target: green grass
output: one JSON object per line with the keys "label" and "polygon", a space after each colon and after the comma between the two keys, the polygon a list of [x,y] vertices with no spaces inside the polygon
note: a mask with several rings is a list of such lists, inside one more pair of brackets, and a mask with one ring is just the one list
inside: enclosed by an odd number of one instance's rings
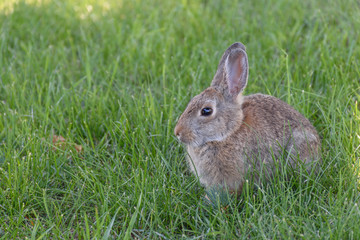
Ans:
{"label": "green grass", "polygon": [[[109,0],[105,3],[93,0],[15,1],[0,1],[0,238],[5,239],[114,239],[178,239],[182,238],[203,239],[246,239],[250,238],[281,239],[360,239],[359,153],[360,135],[360,6],[358,1],[267,1],[263,0],[235,2],[207,0],[201,1],[125,1]],[[287,102],[311,120],[322,138],[323,160],[320,173],[307,179],[286,181],[281,176],[254,192],[249,185],[239,199],[230,199],[227,210],[219,205],[210,206],[204,198],[205,190],[189,171],[185,159],[185,152],[172,134],[176,121],[190,99],[209,85],[223,51],[236,40],[246,44],[249,58],[250,76],[245,94],[260,92],[278,97]],[[69,142],[66,147],[53,146],[52,135],[61,135]],[[83,152],[77,153],[74,144],[83,146]]]}

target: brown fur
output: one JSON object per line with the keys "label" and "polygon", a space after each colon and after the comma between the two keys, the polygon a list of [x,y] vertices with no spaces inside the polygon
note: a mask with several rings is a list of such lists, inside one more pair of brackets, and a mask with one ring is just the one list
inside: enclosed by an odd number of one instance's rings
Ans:
{"label": "brown fur", "polygon": [[[244,45],[237,43],[229,47],[223,55],[211,86],[192,99],[181,116],[175,128],[175,133],[182,142],[186,144],[189,157],[189,163],[191,170],[199,176],[201,182],[207,187],[217,185],[226,186],[232,191],[241,191],[244,181],[251,176],[258,180],[261,174],[272,177],[274,169],[274,156],[277,160],[285,150],[290,158],[290,165],[294,168],[298,167],[298,159],[305,164],[317,161],[319,157],[320,140],[315,129],[307,119],[286,103],[272,96],[258,94],[242,97],[241,92],[246,87],[248,73],[247,58]],[[200,112],[203,107],[210,107],[215,111],[209,116],[201,116]]]}

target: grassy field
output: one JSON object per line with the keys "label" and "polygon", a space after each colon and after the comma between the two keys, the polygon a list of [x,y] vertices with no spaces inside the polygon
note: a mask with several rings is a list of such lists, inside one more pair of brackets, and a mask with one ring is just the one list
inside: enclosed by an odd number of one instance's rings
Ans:
{"label": "grassy field", "polygon": [[[359,149],[360,137],[360,5],[357,0],[341,1],[271,1],[261,0],[236,2],[228,0],[179,1],[57,0],[31,1],[1,0],[0,8],[0,238],[5,239],[145,239],[249,239],[360,239]],[[320,173],[307,179],[295,177],[286,182],[281,175],[264,187],[253,188],[248,185],[239,199],[230,199],[227,208],[220,204],[209,205],[204,198],[205,190],[189,171],[185,159],[185,152],[172,133],[177,119],[190,99],[210,84],[221,55],[228,46],[238,40],[246,45],[249,58],[250,76],[245,95],[260,92],[275,96],[287,102],[311,120],[321,136],[323,161]]]}

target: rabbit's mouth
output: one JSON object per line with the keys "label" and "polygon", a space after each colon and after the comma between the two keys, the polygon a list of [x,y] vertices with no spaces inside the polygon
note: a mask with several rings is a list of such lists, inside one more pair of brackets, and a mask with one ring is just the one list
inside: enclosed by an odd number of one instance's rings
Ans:
{"label": "rabbit's mouth", "polygon": [[194,148],[199,148],[209,143],[210,142],[219,142],[223,140],[221,137],[221,139],[219,138],[213,137],[215,138],[198,138],[200,139],[195,138],[190,140],[188,139],[179,139],[182,143],[188,146],[190,146]]}
{"label": "rabbit's mouth", "polygon": [[195,135],[185,127],[181,124],[177,124],[174,130],[174,133],[179,140],[180,141],[185,144],[187,145],[191,144],[191,142],[195,139]]}
{"label": "rabbit's mouth", "polygon": [[176,135],[179,141],[184,144],[188,146],[195,147],[199,147],[204,144],[204,141],[201,139],[197,139],[192,135],[194,134],[188,133],[183,133],[183,132],[181,133]]}
{"label": "rabbit's mouth", "polygon": [[178,134],[177,137],[180,142],[186,145],[193,145],[193,140],[191,139],[187,136],[183,134]]}

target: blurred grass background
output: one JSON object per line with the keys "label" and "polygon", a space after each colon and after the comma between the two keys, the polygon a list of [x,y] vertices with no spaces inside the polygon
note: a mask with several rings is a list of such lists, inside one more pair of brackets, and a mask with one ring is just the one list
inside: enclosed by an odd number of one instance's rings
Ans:
{"label": "blurred grass background", "polygon": [[[193,1],[159,1],[30,0],[24,1],[9,0],[0,2],[0,235],[2,239],[46,238],[81,239],[127,239],[131,238],[170,239],[188,238],[245,239],[249,238],[284,239],[288,238],[305,239],[356,239],[360,238],[359,211],[359,83],[360,79],[359,60],[360,2],[355,0],[343,1],[264,1],[217,1],[213,0]],[[311,120],[322,138],[323,164],[321,173],[310,181],[296,181],[289,184],[284,180],[275,181],[269,186],[245,193],[237,200],[232,201],[227,209],[209,207],[203,200],[204,189],[188,170],[185,160],[185,152],[173,136],[176,120],[190,99],[209,85],[223,51],[236,40],[246,44],[251,74],[245,94],[260,92],[275,96],[287,102]],[[53,141],[54,135],[64,137],[67,143],[62,146]],[[81,145],[82,151],[76,151],[76,145]]]}

